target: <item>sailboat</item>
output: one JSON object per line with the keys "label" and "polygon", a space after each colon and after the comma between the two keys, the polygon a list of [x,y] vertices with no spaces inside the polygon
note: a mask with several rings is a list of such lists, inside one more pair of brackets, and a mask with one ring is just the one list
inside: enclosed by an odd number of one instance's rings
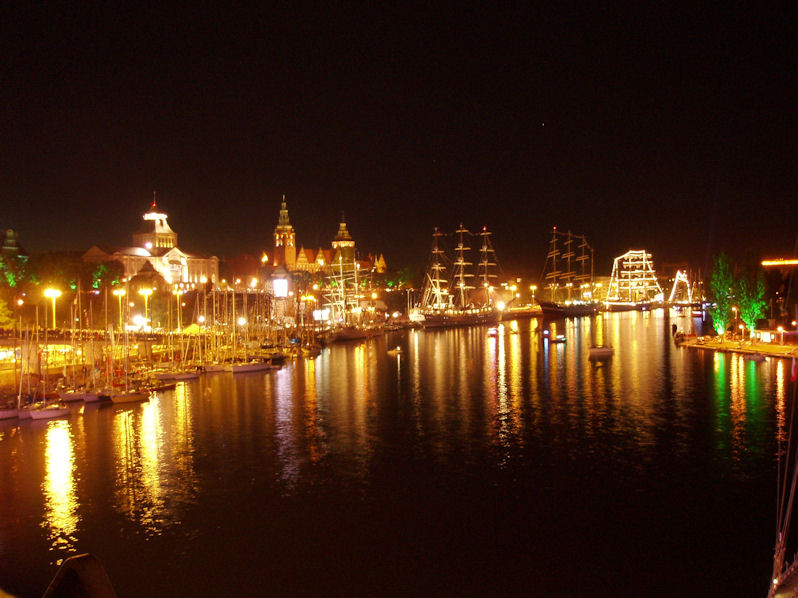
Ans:
{"label": "sailboat", "polygon": [[125,390],[122,392],[113,392],[110,396],[112,403],[124,403],[137,402],[149,400],[149,391],[145,389],[131,388],[128,373],[129,351],[128,336],[127,329],[124,333],[124,382]]}
{"label": "sailboat", "polygon": [[576,235],[570,232],[564,233],[554,227],[545,266],[542,283],[544,289],[548,291],[548,300],[538,300],[544,317],[554,318],[561,317],[576,317],[592,315],[598,311],[599,303],[593,300],[593,252],[584,235]]}
{"label": "sailboat", "polygon": [[608,339],[606,327],[606,316],[601,317],[602,323],[602,343],[598,343],[596,339],[595,320],[591,324],[591,334],[590,345],[588,349],[588,356],[591,361],[600,361],[610,359],[614,353],[614,348],[608,343]]}
{"label": "sailboat", "polygon": [[468,238],[473,235],[461,223],[456,231],[457,243],[452,261],[453,275],[451,282],[444,278],[449,260],[439,240],[445,235],[436,228],[434,229],[430,263],[426,273],[424,291],[420,305],[411,311],[410,319],[427,328],[499,323],[501,312],[494,301],[493,292],[496,266],[495,255],[490,239],[491,233],[484,227],[478,235],[482,241],[476,277],[481,284],[478,289],[473,282],[475,276],[472,262],[467,261],[471,248],[467,246]]}
{"label": "sailboat", "polygon": [[360,305],[358,274],[358,264],[354,258],[349,262],[345,262],[342,255],[338,260],[338,269],[333,271],[329,278],[329,290],[325,297],[327,306],[330,311],[330,317],[335,324],[328,338],[329,342],[360,340],[367,338],[370,332],[359,323]]}
{"label": "sailboat", "polygon": [[[47,333],[47,328],[45,325],[45,337],[44,342],[46,350],[46,355],[44,380],[42,382],[42,400],[41,404],[34,404],[27,408],[27,413],[30,418],[35,420],[50,419],[70,415],[71,410],[59,403],[52,403],[48,405],[47,400],[47,396],[50,360],[49,362],[50,348]],[[45,313],[45,321],[46,319],[46,311]]]}

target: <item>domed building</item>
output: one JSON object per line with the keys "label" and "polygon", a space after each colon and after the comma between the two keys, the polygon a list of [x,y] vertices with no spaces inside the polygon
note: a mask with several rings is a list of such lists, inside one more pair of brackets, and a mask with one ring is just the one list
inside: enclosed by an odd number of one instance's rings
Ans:
{"label": "domed building", "polygon": [[184,283],[204,284],[209,282],[214,285],[218,284],[219,276],[219,258],[212,256],[189,253],[177,248],[178,234],[172,230],[167,221],[167,215],[158,210],[155,194],[150,209],[143,216],[143,225],[133,236],[133,246],[114,249],[104,248],[97,245],[91,247],[82,257],[84,262],[98,263],[112,261],[118,261],[124,266],[124,276],[130,279],[137,275],[147,264],[153,270],[169,285]]}

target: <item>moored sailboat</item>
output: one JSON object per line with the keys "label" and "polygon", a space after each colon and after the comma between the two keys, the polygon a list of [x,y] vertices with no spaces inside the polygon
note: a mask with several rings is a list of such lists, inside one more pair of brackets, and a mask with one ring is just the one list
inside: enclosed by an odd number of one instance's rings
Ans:
{"label": "moored sailboat", "polygon": [[598,312],[599,304],[593,299],[593,248],[587,243],[585,235],[576,235],[570,232],[564,233],[554,227],[544,270],[542,284],[548,292],[548,299],[538,300],[543,316],[552,318],[589,316]]}
{"label": "moored sailboat", "polygon": [[470,248],[466,243],[471,234],[461,223],[456,232],[457,242],[454,252],[452,281],[448,281],[444,276],[448,259],[439,241],[444,235],[435,227],[430,262],[425,278],[424,291],[420,305],[410,312],[410,320],[420,323],[426,328],[445,327],[498,323],[501,318],[501,311],[493,295],[496,264],[494,250],[490,241],[490,233],[484,226],[479,235],[482,241],[476,276],[481,285],[478,289],[471,281],[475,276],[472,263],[468,259]]}

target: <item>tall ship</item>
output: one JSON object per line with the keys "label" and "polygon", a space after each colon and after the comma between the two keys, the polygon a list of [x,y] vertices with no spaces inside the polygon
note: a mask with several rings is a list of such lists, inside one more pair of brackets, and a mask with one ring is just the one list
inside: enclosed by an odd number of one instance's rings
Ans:
{"label": "tall ship", "polygon": [[554,226],[541,282],[543,289],[543,299],[537,299],[544,317],[554,318],[563,317],[577,317],[595,314],[598,310],[599,304],[593,297],[594,290],[593,249],[588,243],[585,236],[560,231]]}
{"label": "tall ship", "polygon": [[644,250],[631,250],[626,253],[615,258],[612,273],[605,300],[605,306],[608,311],[646,310],[662,303],[664,295],[655,272],[651,253]]}
{"label": "tall ship", "polygon": [[[455,233],[456,243],[452,255],[448,255],[443,245],[444,234],[435,227],[429,265],[426,272],[424,288],[421,302],[410,314],[411,320],[420,323],[426,328],[459,326],[497,323],[502,316],[494,296],[495,281],[498,267],[490,238],[492,234],[484,227],[476,236],[480,241],[479,257],[476,265],[470,260],[472,251],[468,241],[474,237],[461,223]],[[451,279],[446,278],[451,271]]]}

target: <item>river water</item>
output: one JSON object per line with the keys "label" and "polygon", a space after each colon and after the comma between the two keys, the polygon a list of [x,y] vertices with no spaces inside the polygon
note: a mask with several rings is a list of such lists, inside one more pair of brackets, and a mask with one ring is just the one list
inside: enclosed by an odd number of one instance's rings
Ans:
{"label": "river water", "polygon": [[[47,422],[0,422],[0,588],[19,596],[40,596],[61,561],[71,554],[91,552],[102,560],[119,596],[278,595],[486,595],[579,596],[764,595],[767,589],[775,524],[776,451],[793,393],[789,361],[754,362],[734,355],[674,347],[670,326],[689,327],[690,322],[659,312],[623,313],[551,324],[568,342],[549,345],[537,320],[503,322],[494,337],[485,327],[430,331],[402,331],[361,343],[330,346],[316,360],[297,360],[278,371],[236,375],[221,373],[183,384],[142,404],[75,407],[70,418]],[[606,337],[616,348],[610,362],[592,364],[586,357],[590,339]],[[386,352],[397,344],[404,350],[398,357]]]}

